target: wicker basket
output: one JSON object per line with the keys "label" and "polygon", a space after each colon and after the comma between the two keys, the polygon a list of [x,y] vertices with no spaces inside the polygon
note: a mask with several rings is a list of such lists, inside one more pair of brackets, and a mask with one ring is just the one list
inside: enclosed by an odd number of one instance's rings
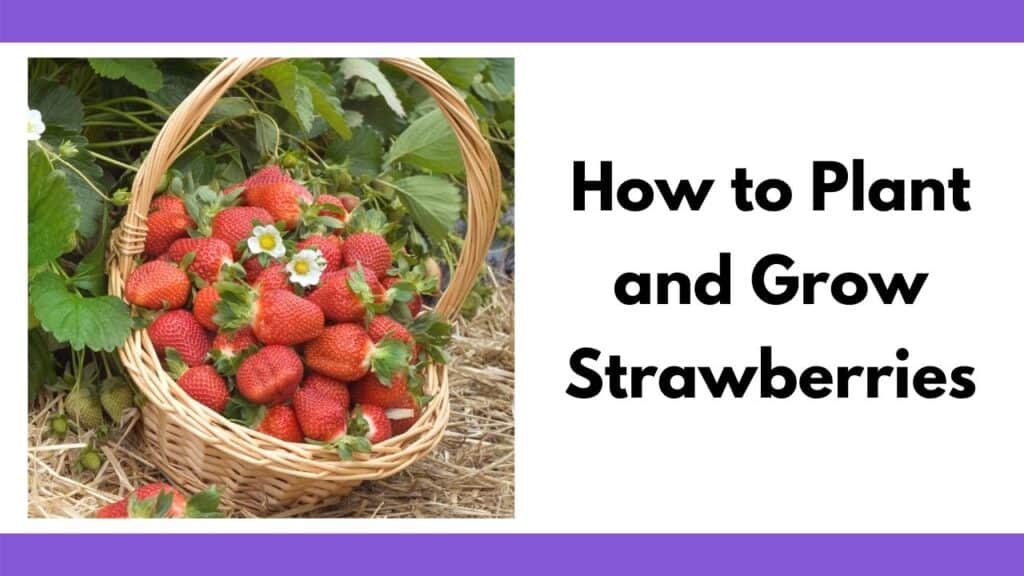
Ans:
{"label": "wicker basket", "polygon": [[[431,368],[425,379],[424,390],[434,396],[416,424],[405,433],[373,446],[372,452],[345,463],[334,452],[314,445],[288,443],[231,422],[187,396],[163,369],[145,330],[134,331],[119,351],[123,364],[147,401],[142,409],[144,440],[157,466],[179,487],[193,492],[213,483],[221,487],[225,509],[245,509],[254,513],[270,513],[346,495],[362,481],[380,479],[401,471],[431,450],[439,442],[449,417],[448,371],[443,365]],[[449,286],[437,302],[436,312],[451,319],[471,290],[494,233],[500,200],[500,175],[494,154],[481,134],[475,117],[455,90],[442,77],[417,58],[387,58],[387,62],[412,76],[432,95],[455,132],[464,161],[468,193],[466,239],[459,260],[453,269]],[[225,59],[174,111],[154,141],[132,184],[132,197],[124,219],[112,236],[109,269],[109,293],[122,296],[125,281],[143,250],[148,209],[158,180],[166,173],[217,100],[242,77],[281,59]]]}

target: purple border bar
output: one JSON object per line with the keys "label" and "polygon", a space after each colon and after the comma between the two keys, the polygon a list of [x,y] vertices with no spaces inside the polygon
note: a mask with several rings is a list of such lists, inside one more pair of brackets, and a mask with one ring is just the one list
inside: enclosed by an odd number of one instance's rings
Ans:
{"label": "purple border bar", "polygon": [[642,0],[615,3],[586,0],[517,0],[497,3],[490,0],[403,0],[348,2],[333,0],[311,0],[282,4],[220,0],[178,0],[172,3],[131,0],[100,0],[76,1],[0,0],[0,41],[30,42],[34,41],[287,42],[539,42],[795,41],[914,42],[960,41],[983,42],[1024,40],[1024,3],[1016,0],[707,0],[692,1]]}
{"label": "purple border bar", "polygon": [[382,535],[163,535],[0,535],[0,574],[14,576],[38,574],[182,576],[204,574],[287,575],[310,574],[443,574],[451,576],[550,574],[626,575],[630,574],[769,575],[803,576],[972,575],[999,576],[1024,574],[1024,535],[558,535],[554,534],[510,535],[424,534]]}

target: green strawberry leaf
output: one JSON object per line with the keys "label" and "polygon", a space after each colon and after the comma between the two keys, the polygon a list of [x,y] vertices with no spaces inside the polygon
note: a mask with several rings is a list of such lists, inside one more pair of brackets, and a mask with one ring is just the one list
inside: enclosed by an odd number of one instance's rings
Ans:
{"label": "green strawberry leaf", "polygon": [[464,165],[456,138],[447,120],[440,110],[433,110],[415,121],[398,136],[385,158],[386,167],[399,161],[428,171],[458,175],[463,173]]}
{"label": "green strawberry leaf", "polygon": [[263,112],[258,112],[254,119],[256,139],[257,147],[262,158],[272,158],[277,156],[277,151],[280,145],[280,129],[273,117]]}
{"label": "green strawberry leaf", "polygon": [[202,491],[192,496],[187,502],[185,516],[189,518],[220,518],[224,515],[218,510],[220,503],[220,493],[216,486],[211,485]]}
{"label": "green strawberry leaf", "polygon": [[394,183],[399,198],[408,210],[414,222],[430,238],[436,242],[445,241],[460,215],[462,202],[458,188],[446,179],[435,176],[418,175],[402,179]]}
{"label": "green strawberry leaf", "polygon": [[390,337],[386,337],[376,343],[370,361],[372,371],[377,375],[381,383],[385,386],[390,387],[396,374],[408,370],[411,352],[410,347],[404,342]]}
{"label": "green strawberry leaf", "polygon": [[146,58],[89,58],[89,64],[99,76],[109,79],[124,79],[136,86],[147,91],[158,91],[162,88],[164,79],[163,75],[152,59]]}
{"label": "green strawberry leaf", "polygon": [[41,266],[53,260],[74,247],[74,236],[79,220],[79,210],[74,194],[67,186],[64,173],[58,170],[53,170],[43,152],[33,149],[29,159],[29,184],[28,197],[29,213],[28,236],[28,267]]}
{"label": "green strawberry leaf", "polygon": [[29,401],[33,402],[42,388],[51,386],[56,382],[57,378],[54,359],[48,347],[46,338],[41,329],[33,329],[28,332],[28,360],[29,382]]}
{"label": "green strawberry leaf", "polygon": [[346,121],[330,76],[324,71],[322,63],[306,60],[282,61],[263,69],[259,72],[272,83],[277,91],[283,106],[296,120],[302,130],[308,134],[313,130],[314,112],[320,116],[333,130],[346,139],[352,136],[351,131]]}
{"label": "green strawberry leaf", "polygon": [[39,111],[46,126],[44,136],[54,136],[58,138],[79,132],[84,118],[83,106],[79,98],[71,89],[58,83],[47,80],[32,80],[29,85],[29,107]]}
{"label": "green strawberry leaf", "polygon": [[106,250],[109,237],[109,220],[105,210],[102,217],[101,233],[97,242],[86,256],[79,262],[71,279],[73,285],[95,296],[101,296],[106,294],[107,277],[105,267]]}
{"label": "green strawberry leaf", "polygon": [[230,399],[226,405],[224,415],[230,420],[250,428],[254,428],[260,424],[265,416],[266,412],[266,406],[255,404],[250,402],[238,394],[234,394]]}
{"label": "green strawberry leaf", "polygon": [[464,90],[470,88],[479,73],[483,71],[487,64],[486,59],[474,58],[431,58],[424,61],[453,85]]}
{"label": "green strawberry leaf", "polygon": [[76,351],[87,347],[93,350],[111,351],[124,342],[131,329],[131,316],[127,304],[121,299],[111,296],[85,297],[70,289],[63,278],[50,271],[43,271],[30,282],[30,301],[42,326],[59,341],[68,342]]}
{"label": "green strawberry leaf", "polygon": [[333,162],[345,165],[352,176],[364,176],[375,177],[381,173],[381,166],[384,153],[382,140],[380,136],[374,129],[367,127],[359,127],[354,130],[351,140],[333,140],[327,148],[326,155]]}
{"label": "green strawberry leaf", "polygon": [[398,116],[405,116],[404,108],[396,93],[394,88],[375,63],[365,59],[357,58],[347,58],[340,65],[340,70],[347,80],[357,77],[372,83],[386,103]]}

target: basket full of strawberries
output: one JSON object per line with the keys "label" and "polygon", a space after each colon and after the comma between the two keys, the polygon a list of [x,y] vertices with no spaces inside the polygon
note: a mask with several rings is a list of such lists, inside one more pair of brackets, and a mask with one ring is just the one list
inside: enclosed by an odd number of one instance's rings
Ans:
{"label": "basket full of strawberries", "polygon": [[[361,482],[385,477],[408,466],[438,443],[448,418],[447,344],[451,328],[447,322],[471,288],[494,230],[499,195],[497,165],[471,114],[454,89],[420,60],[392,58],[391,63],[413,76],[433,95],[457,135],[466,168],[468,198],[466,240],[443,295],[436,270],[406,262],[381,233],[389,225],[382,213],[358,205],[358,198],[312,192],[277,165],[264,166],[242,182],[216,190],[190,181],[171,192],[156,194],[157,185],[212,105],[239,77],[274,62],[271,58],[226,60],[173,112],[138,171],[127,216],[113,236],[109,290],[132,304],[138,326],[119,353],[143,397],[143,434],[154,460],[174,483],[192,492],[216,483],[227,506],[266,512],[344,495]],[[437,298],[434,307],[425,307],[423,297]]]}

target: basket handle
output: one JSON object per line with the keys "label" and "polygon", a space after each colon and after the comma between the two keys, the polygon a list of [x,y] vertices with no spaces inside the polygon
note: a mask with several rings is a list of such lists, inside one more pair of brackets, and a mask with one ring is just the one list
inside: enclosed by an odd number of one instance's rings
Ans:
{"label": "basket handle", "polygon": [[[439,299],[436,308],[439,314],[449,319],[455,315],[472,289],[495,232],[501,197],[501,178],[497,161],[490,146],[479,130],[476,118],[457,92],[444,78],[418,58],[383,58],[382,60],[404,71],[421,84],[436,101],[456,136],[465,167],[467,190],[467,223],[465,241],[458,261],[452,269],[449,285]],[[132,259],[143,251],[146,232],[146,217],[157,183],[171,167],[203,120],[223,94],[241,79],[250,73],[283,60],[279,58],[228,58],[209,74],[176,108],[155,138],[133,181],[130,201],[121,224],[112,236],[111,246],[113,253],[124,259]]]}

